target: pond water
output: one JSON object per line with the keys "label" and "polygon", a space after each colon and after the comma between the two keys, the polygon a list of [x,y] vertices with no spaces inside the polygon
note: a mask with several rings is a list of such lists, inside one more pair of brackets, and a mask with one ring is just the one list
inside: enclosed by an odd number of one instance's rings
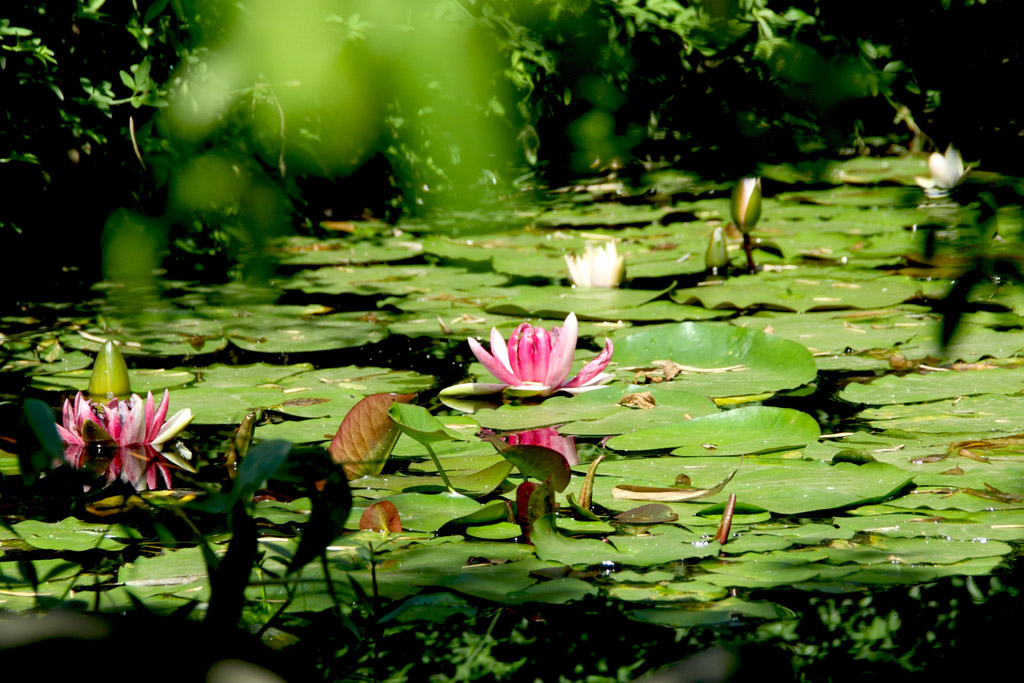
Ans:
{"label": "pond water", "polygon": [[[15,613],[58,608],[114,614],[130,610],[216,625],[236,621],[325,680],[629,679],[692,656],[673,675],[754,676],[769,662],[805,681],[881,673],[967,670],[966,650],[990,662],[1013,653],[1004,644],[1022,599],[1012,563],[1024,539],[1024,287],[995,277],[982,278],[963,301],[945,297],[969,268],[1020,258],[1021,215],[1009,200],[987,215],[983,204],[1015,195],[1018,179],[980,175],[953,197],[926,197],[913,180],[927,171],[923,160],[911,157],[766,167],[754,274],[748,274],[739,238],[729,237],[730,267],[706,273],[705,250],[713,230],[730,222],[729,187],[671,171],[652,173],[639,188],[608,180],[437,222],[336,224],[337,237],[283,239],[276,247],[281,274],[263,288],[164,281],[158,292],[96,286],[94,300],[39,303],[3,314],[4,451],[0,452],[0,609]],[[88,385],[94,358],[107,339],[121,345],[134,393],[169,391],[170,413],[188,408],[195,419],[162,454],[89,449],[71,464],[51,458],[19,420],[24,398],[42,399],[53,411]],[[576,395],[483,396],[446,388],[466,382],[494,382],[465,341],[510,336],[524,320],[541,327],[568,326],[577,318],[579,341],[570,378],[612,341],[605,387]],[[614,238],[627,266],[619,289],[572,288],[563,256]],[[390,409],[402,432],[391,451],[380,445],[398,433],[384,408],[352,410],[367,395],[414,394]],[[336,462],[372,451],[380,461],[349,463],[350,485],[325,449],[349,413],[347,445],[331,449]],[[359,528],[388,517],[383,500],[397,510],[400,532]],[[234,430],[252,413],[254,445],[248,452]],[[943,314],[956,311],[959,321],[950,345],[942,345]],[[541,646],[567,653],[556,665],[536,660]],[[727,508],[733,517],[722,543],[715,538]],[[533,495],[520,486],[522,472],[541,485]],[[519,521],[532,525],[528,544]]]}

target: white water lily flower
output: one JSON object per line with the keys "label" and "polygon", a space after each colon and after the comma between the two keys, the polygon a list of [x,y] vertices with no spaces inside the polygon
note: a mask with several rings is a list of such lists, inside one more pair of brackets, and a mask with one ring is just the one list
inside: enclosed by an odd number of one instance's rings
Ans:
{"label": "white water lily flower", "polygon": [[586,243],[584,254],[576,255],[568,255],[564,256],[569,272],[569,278],[572,284],[579,287],[594,288],[615,288],[622,282],[625,272],[624,256],[618,254],[615,239],[602,246],[596,246],[592,243]]}
{"label": "white water lily flower", "polygon": [[947,148],[944,155],[937,152],[931,154],[928,161],[931,177],[916,177],[915,182],[927,190],[936,190],[940,192],[945,192],[952,189],[963,181],[970,169],[965,169],[962,158],[958,150],[951,143]]}

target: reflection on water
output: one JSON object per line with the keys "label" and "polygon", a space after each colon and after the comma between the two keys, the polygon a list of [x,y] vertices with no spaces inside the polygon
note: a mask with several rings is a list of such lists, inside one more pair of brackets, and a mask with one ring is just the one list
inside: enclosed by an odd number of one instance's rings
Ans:
{"label": "reflection on water", "polygon": [[[164,453],[149,445],[122,447],[111,447],[72,445],[65,448],[64,459],[73,469],[93,471],[97,477],[105,477],[107,486],[119,480],[131,485],[137,490],[154,490],[160,488],[172,488],[171,469],[191,469],[187,462],[173,454]],[[87,491],[92,490],[92,485],[86,484],[83,489]]]}

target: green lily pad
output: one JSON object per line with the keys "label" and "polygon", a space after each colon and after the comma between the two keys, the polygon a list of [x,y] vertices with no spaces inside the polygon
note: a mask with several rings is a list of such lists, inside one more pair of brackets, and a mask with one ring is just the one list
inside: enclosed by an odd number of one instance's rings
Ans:
{"label": "green lily pad", "polygon": [[[607,416],[591,419],[580,416],[573,421],[559,428],[560,433],[574,435],[607,436],[660,426],[713,414],[719,411],[706,396],[686,391],[663,389],[658,385],[641,386],[631,385],[624,394],[614,387],[609,391],[589,392],[576,398],[592,397],[610,398],[616,401],[614,412]],[[655,403],[654,407],[645,409],[628,407],[619,403],[630,394],[642,394],[648,392]]]}
{"label": "green lily pad", "polygon": [[732,622],[739,616],[766,619],[792,619],[795,615],[785,608],[768,602],[750,602],[735,598],[728,598],[714,602],[698,603],[692,606],[635,610],[630,614],[631,618],[642,622],[675,628],[683,628]]}
{"label": "green lily pad", "polygon": [[[156,370],[134,369],[128,371],[132,392],[144,397],[149,392],[153,392],[159,400],[159,395],[163,390],[189,384],[196,378],[192,373],[182,370]],[[88,388],[92,372],[91,368],[33,377],[33,385],[37,388],[54,391],[74,390],[85,392]]]}
{"label": "green lily pad", "polygon": [[991,369],[962,372],[935,372],[897,376],[892,375],[881,377],[868,384],[851,383],[839,393],[840,398],[855,403],[864,403],[878,405],[916,403],[960,396],[1003,393],[1014,394],[1024,391],[1024,370]]}
{"label": "green lily pad", "polygon": [[403,260],[419,255],[422,251],[422,245],[414,241],[408,240],[391,239],[376,241],[341,238],[329,239],[293,236],[277,241],[274,245],[273,250],[281,263],[291,265],[343,265]]}
{"label": "green lily pad", "polygon": [[553,515],[546,515],[535,522],[530,539],[536,549],[538,557],[571,565],[621,564],[631,566],[651,566],[693,557],[704,557],[717,554],[719,547],[717,542],[710,542],[702,536],[687,532],[677,527],[663,525],[651,530],[652,535],[647,537],[629,536],[612,536],[609,543],[591,539],[571,539],[559,533]]}
{"label": "green lily pad", "polygon": [[964,435],[957,441],[973,437],[979,438],[1019,432],[1024,418],[1024,398],[985,394],[980,396],[969,396],[965,398],[921,404],[885,406],[862,411],[861,416],[877,429],[894,430],[909,430],[925,434],[942,433]]}
{"label": "green lily pad", "polygon": [[463,293],[494,288],[492,292],[501,292],[497,288],[507,282],[507,277],[493,273],[472,273],[462,268],[415,265],[396,265],[392,266],[373,266],[328,268],[306,271],[290,279],[276,284],[286,289],[297,289],[309,294],[326,294],[330,295],[353,294],[366,296],[385,295],[443,297],[452,298],[452,293]]}
{"label": "green lily pad", "polygon": [[951,564],[971,559],[1007,555],[1013,550],[1008,544],[993,540],[965,541],[936,538],[890,538],[874,534],[864,542],[836,540],[827,547],[830,561],[837,563],[850,562],[865,565],[888,563],[904,565],[931,564]]}
{"label": "green lily pad", "polygon": [[614,437],[607,442],[607,446],[616,450],[631,451],[674,448],[673,455],[733,455],[768,452],[803,446],[818,439],[821,431],[816,422],[806,413],[790,409],[756,406],[736,409],[652,428],[641,429]]}
{"label": "green lily pad", "polygon": [[709,323],[683,323],[645,327],[642,331],[615,338],[615,352],[613,358],[619,367],[652,367],[652,361],[669,360],[686,368],[669,382],[663,382],[660,386],[675,385],[687,391],[718,397],[760,393],[797,387],[814,379],[817,373],[812,356],[803,345],[759,331]]}
{"label": "green lily pad", "polygon": [[831,271],[819,269],[802,270],[739,276],[722,281],[719,285],[676,290],[672,295],[673,300],[683,304],[700,305],[710,308],[748,308],[755,305],[761,305],[772,309],[802,312],[806,311],[857,308],[870,309],[896,305],[915,297],[921,286],[917,281],[905,276],[880,275],[854,271]]}
{"label": "green lily pad", "polygon": [[96,549],[111,550],[120,550],[127,546],[123,541],[132,538],[135,534],[120,525],[91,524],[80,521],[71,516],[59,522],[49,523],[36,520],[25,520],[14,525],[13,529],[23,541],[36,548],[51,550],[83,551]]}
{"label": "green lily pad", "polygon": [[572,311],[581,319],[618,320],[617,311],[634,308],[657,298],[669,290],[656,291],[616,289],[578,289],[567,287],[508,288],[508,299],[488,305],[486,311],[507,315],[536,316],[544,318],[563,318]]}
{"label": "green lily pad", "polygon": [[[464,495],[446,492],[433,494],[415,493],[403,493],[390,496],[386,499],[395,505],[399,512],[404,529],[415,531],[435,531],[448,522],[467,515],[480,508],[481,504]],[[355,506],[349,516],[348,528],[358,528],[358,520],[366,506]]]}
{"label": "green lily pad", "polygon": [[386,329],[380,322],[367,322],[378,318],[376,314],[353,312],[322,315],[311,315],[309,310],[298,306],[277,306],[253,306],[245,310],[248,315],[231,319],[227,317],[232,311],[213,310],[211,314],[225,317],[223,323],[226,335],[233,344],[247,351],[267,353],[298,353],[316,351],[325,351],[376,343],[387,335]]}

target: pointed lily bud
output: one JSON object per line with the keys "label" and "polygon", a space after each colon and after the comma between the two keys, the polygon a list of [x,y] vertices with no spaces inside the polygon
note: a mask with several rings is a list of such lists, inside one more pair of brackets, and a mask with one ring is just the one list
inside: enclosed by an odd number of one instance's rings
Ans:
{"label": "pointed lily bud", "polygon": [[723,267],[728,263],[727,246],[724,231],[722,227],[716,227],[712,234],[707,248],[705,257],[707,270],[715,269]]}
{"label": "pointed lily bud", "polygon": [[738,229],[745,234],[749,234],[755,226],[761,214],[761,179],[756,177],[745,177],[740,180],[735,187],[732,196],[732,214],[733,220]]}
{"label": "pointed lily bud", "polygon": [[126,364],[120,350],[112,341],[108,340],[97,356],[91,377],[88,391],[90,399],[101,402],[106,402],[114,398],[125,399],[131,392],[130,381]]}

